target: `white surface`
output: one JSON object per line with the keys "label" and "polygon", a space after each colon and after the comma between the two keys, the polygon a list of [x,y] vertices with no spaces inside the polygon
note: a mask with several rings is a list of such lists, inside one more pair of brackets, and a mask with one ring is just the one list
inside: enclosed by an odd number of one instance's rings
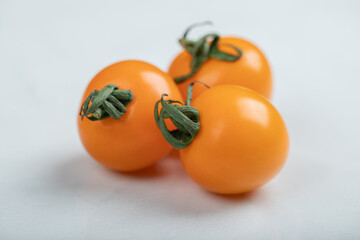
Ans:
{"label": "white surface", "polygon": [[[283,1],[198,1],[117,1],[97,3],[86,1],[2,1],[0,3],[0,79],[1,83],[0,166],[0,239],[316,239],[360,239],[360,156],[359,152],[360,118],[359,104],[360,100],[360,1],[301,1],[297,2]],[[207,193],[195,185],[188,177],[177,160],[164,158],[156,167],[135,175],[121,175],[106,170],[93,161],[86,153],[79,140],[75,121],[81,95],[89,80],[102,68],[116,61],[131,58],[146,60],[166,70],[171,59],[180,49],[175,40],[188,24],[208,19],[214,21],[216,29],[225,34],[238,34],[254,41],[263,49],[272,64],[275,80],[274,103],[287,122],[291,139],[291,149],[287,164],[279,176],[268,185],[247,196],[223,197]]]}

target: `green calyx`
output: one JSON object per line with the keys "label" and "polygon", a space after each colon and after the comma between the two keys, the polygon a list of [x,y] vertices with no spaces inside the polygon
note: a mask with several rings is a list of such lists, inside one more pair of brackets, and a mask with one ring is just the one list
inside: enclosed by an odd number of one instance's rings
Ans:
{"label": "green calyx", "polygon": [[111,117],[115,119],[120,119],[127,110],[125,106],[129,104],[133,99],[133,94],[131,90],[119,90],[117,86],[111,84],[102,88],[100,91],[96,90],[92,91],[90,95],[86,99],[82,105],[79,114],[81,118],[85,117],[92,121],[96,121],[105,119]]}
{"label": "green calyx", "polygon": [[[154,115],[156,123],[161,132],[164,137],[174,148],[178,149],[182,149],[190,144],[197,134],[200,128],[200,117],[197,109],[191,106],[192,92],[193,85],[198,81],[194,81],[196,82],[191,83],[188,88],[187,97],[185,105],[182,102],[173,100],[165,100],[164,98],[168,94],[163,94],[160,100],[156,102],[154,111]],[[165,123],[165,119],[170,119],[177,129],[169,131]],[[161,103],[162,107],[159,113],[159,105]],[[203,84],[208,87],[206,84],[202,83]]]}
{"label": "green calyx", "polygon": [[223,52],[218,49],[218,44],[220,37],[217,33],[210,33],[203,36],[196,41],[191,40],[187,39],[188,33],[194,28],[199,26],[212,24],[209,22],[204,22],[200,23],[194,24],[188,27],[185,32],[183,36],[179,41],[180,45],[192,55],[191,66],[191,72],[183,76],[178,77],[174,78],[176,83],[181,83],[195,74],[203,63],[207,61],[210,58],[215,58],[224,61],[232,62],[238,60],[242,55],[242,51],[234,45],[228,45],[237,51],[237,55],[234,55]]}

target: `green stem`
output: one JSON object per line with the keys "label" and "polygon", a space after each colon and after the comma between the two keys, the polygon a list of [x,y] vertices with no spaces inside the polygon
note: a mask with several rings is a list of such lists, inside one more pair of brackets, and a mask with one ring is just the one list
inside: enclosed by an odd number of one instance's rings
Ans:
{"label": "green stem", "polygon": [[[199,81],[195,81],[190,84],[188,88],[186,103],[184,106],[181,102],[169,99],[168,101],[163,98],[168,94],[163,94],[160,100],[156,102],[154,110],[154,115],[157,125],[164,137],[174,148],[178,149],[182,149],[189,145],[193,140],[197,134],[200,128],[200,117],[197,109],[191,106],[193,84],[198,83],[204,84],[207,88],[207,85]],[[165,123],[165,119],[170,119],[177,128],[173,131],[169,131]],[[162,107],[159,113],[159,105],[161,103]]]}
{"label": "green stem", "polygon": [[180,83],[186,80],[192,76],[198,71],[202,64],[206,62],[210,58],[215,58],[224,61],[228,61],[230,62],[238,60],[242,55],[242,51],[234,45],[228,45],[237,51],[237,55],[228,54],[228,53],[220,51],[218,47],[218,43],[220,38],[219,34],[215,33],[206,34],[200,38],[196,41],[187,39],[187,36],[192,29],[199,26],[207,25],[212,24],[210,21],[205,22],[193,24],[186,29],[183,36],[179,41],[180,45],[187,51],[191,54],[192,57],[190,65],[191,69],[190,73],[174,78],[176,83]]}
{"label": "green stem", "polygon": [[85,100],[81,107],[79,115],[80,115],[82,120],[84,116],[85,117],[92,121],[96,121],[105,119],[111,117],[115,119],[120,119],[127,110],[125,106],[129,104],[133,99],[133,94],[131,90],[119,90],[116,85],[111,84],[102,88],[100,91],[96,90],[92,91],[91,93]]}

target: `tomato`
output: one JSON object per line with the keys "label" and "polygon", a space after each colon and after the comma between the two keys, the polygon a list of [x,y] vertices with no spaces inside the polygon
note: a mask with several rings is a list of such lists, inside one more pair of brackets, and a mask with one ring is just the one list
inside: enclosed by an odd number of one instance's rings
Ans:
{"label": "tomato", "polygon": [[[218,45],[221,51],[231,54],[236,55],[236,50],[231,46],[235,46],[242,51],[241,57],[235,61],[225,61],[214,58],[210,58],[203,63],[199,68],[196,73],[186,80],[178,84],[180,91],[185,98],[187,89],[190,83],[196,80],[205,83],[211,87],[224,84],[232,84],[242,86],[253,90],[270,99],[272,91],[272,81],[271,70],[268,62],[261,50],[252,43],[244,39],[236,37],[220,37]],[[169,75],[174,78],[188,74],[191,70],[192,55],[188,51],[184,50],[173,60],[168,70]],[[202,85],[194,86],[193,95],[195,99],[205,89]]]}
{"label": "tomato", "polygon": [[[132,60],[115,63],[104,69],[95,76],[86,88],[82,101],[83,103],[94,90],[100,90],[112,83],[121,90],[130,90],[134,98],[126,103],[126,112],[122,112],[119,119],[115,119],[111,116],[105,119],[96,121],[91,121],[87,118],[83,116],[78,116],[78,128],[81,140],[85,148],[92,157],[101,164],[111,169],[119,171],[132,171],[141,169],[151,165],[164,156],[172,149],[171,145],[164,140],[157,128],[153,118],[153,110],[155,102],[159,99],[162,93],[166,93],[173,98],[181,101],[181,95],[171,77],[154,66],[144,62]],[[90,118],[94,118],[94,114],[90,114]],[[103,108],[102,113],[106,115]]]}
{"label": "tomato", "polygon": [[[223,194],[235,194],[244,193],[255,189],[263,185],[273,178],[281,169],[286,161],[289,145],[288,133],[284,122],[281,116],[272,104],[262,96],[249,89],[233,85],[221,85],[206,90],[192,102],[192,107],[199,112],[197,117],[189,117],[194,123],[195,119],[199,119],[199,125],[194,125],[199,128],[199,133],[190,135],[183,132],[184,139],[192,139],[188,145],[183,144],[184,140],[172,142],[172,137],[162,130],[164,137],[176,147],[180,148],[180,157],[187,173],[194,181],[204,188],[212,192]],[[190,129],[185,120],[185,129]],[[173,136],[181,136],[177,133]]]}

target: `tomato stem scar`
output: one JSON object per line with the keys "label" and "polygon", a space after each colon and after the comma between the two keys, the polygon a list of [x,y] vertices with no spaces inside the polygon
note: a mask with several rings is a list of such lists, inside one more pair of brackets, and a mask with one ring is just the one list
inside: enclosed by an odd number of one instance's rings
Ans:
{"label": "tomato stem scar", "polygon": [[183,37],[179,41],[180,45],[187,51],[191,54],[192,57],[190,66],[192,70],[188,74],[174,78],[175,83],[180,83],[184,81],[192,76],[198,71],[202,64],[206,62],[210,58],[215,58],[224,61],[232,62],[238,60],[242,55],[242,51],[234,45],[228,45],[237,51],[237,55],[233,55],[219,50],[218,48],[218,44],[220,37],[220,35],[216,33],[210,33],[206,34],[200,38],[196,41],[188,39],[187,36],[190,31],[194,28],[200,26],[207,25],[211,25],[212,23],[208,21],[200,23],[196,23],[189,26],[184,33]]}
{"label": "tomato stem scar", "polygon": [[[182,102],[173,100],[165,100],[164,98],[168,94],[163,94],[160,100],[156,102],[154,110],[154,114],[155,120],[157,125],[164,137],[174,148],[178,149],[182,149],[190,144],[197,134],[200,128],[200,118],[199,113],[197,109],[191,106],[192,93],[193,85],[196,83],[200,83],[208,87],[210,87],[204,83],[198,81],[194,81],[189,85],[187,93],[187,97],[185,105]],[[177,128],[173,131],[169,131],[165,123],[165,119],[169,118]],[[161,103],[162,107],[159,113],[159,105]]]}
{"label": "tomato stem scar", "polygon": [[[101,89],[100,91],[96,90],[93,90],[83,103],[80,110],[79,114],[81,118],[85,117],[92,121],[96,121],[105,119],[111,117],[115,119],[120,119],[127,110],[125,106],[129,104],[133,99],[133,94],[131,90],[119,90],[117,86],[113,84],[109,84]],[[91,105],[89,105],[91,101]]]}

